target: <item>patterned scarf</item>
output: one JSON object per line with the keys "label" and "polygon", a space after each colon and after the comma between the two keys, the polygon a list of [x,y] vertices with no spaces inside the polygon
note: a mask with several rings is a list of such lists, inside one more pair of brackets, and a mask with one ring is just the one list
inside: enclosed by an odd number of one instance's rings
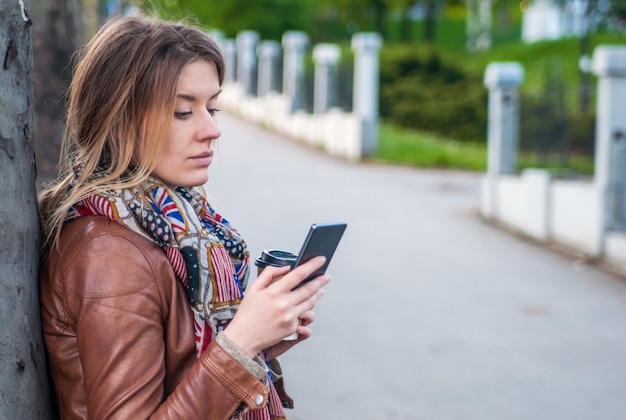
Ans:
{"label": "patterned scarf", "polygon": [[[69,221],[84,215],[101,215],[125,226],[155,243],[163,249],[177,277],[185,286],[189,303],[193,312],[197,358],[201,355],[218,332],[222,331],[234,316],[243,296],[249,273],[249,254],[246,244],[229,222],[216,212],[199,192],[180,187],[173,190],[154,178],[150,178],[141,187],[107,191],[89,197],[71,207],[65,220]],[[249,411],[242,417],[246,420],[276,420],[285,419],[284,411],[273,383],[270,379],[270,400],[267,407]]]}

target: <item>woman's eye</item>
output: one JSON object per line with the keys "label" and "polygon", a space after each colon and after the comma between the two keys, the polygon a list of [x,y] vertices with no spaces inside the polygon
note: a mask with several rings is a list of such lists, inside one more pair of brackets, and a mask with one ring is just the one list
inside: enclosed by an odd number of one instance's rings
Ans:
{"label": "woman's eye", "polygon": [[179,119],[184,119],[188,118],[191,114],[191,111],[187,111],[183,112],[175,112],[175,117]]}
{"label": "woman's eye", "polygon": [[215,116],[220,110],[216,108],[209,108],[207,109],[209,113],[212,117],[216,117]]}

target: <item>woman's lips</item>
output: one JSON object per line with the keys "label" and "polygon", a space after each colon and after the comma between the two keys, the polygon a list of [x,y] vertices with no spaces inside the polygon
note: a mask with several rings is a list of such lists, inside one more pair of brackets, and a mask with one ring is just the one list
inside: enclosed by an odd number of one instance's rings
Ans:
{"label": "woman's lips", "polygon": [[191,157],[192,160],[198,164],[203,166],[207,166],[211,164],[212,160],[213,153],[211,152],[205,152]]}

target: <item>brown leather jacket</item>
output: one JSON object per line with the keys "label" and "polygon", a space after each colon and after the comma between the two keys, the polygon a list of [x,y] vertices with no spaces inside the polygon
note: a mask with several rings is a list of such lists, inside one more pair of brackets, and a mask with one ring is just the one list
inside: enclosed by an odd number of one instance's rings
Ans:
{"label": "brown leather jacket", "polygon": [[43,261],[41,273],[41,295],[43,332],[61,418],[66,419],[144,418],[165,419],[230,419],[234,413],[266,406],[268,394],[265,371],[259,360],[251,360],[222,335],[218,335],[200,359],[196,358],[193,319],[184,288],[176,278],[164,252],[153,243],[124,227],[103,217],[80,217],[64,226],[59,243]]}

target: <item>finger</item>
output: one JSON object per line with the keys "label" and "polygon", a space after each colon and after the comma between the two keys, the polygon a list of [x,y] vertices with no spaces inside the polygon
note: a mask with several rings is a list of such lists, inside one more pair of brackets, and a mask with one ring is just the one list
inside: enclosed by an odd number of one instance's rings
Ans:
{"label": "finger", "polygon": [[304,280],[317,269],[323,266],[323,265],[326,260],[324,256],[318,256],[297,267],[290,272],[289,275],[279,282],[281,284],[281,288],[285,291],[290,291]]}
{"label": "finger", "polygon": [[257,278],[256,282],[253,282],[251,288],[262,289],[267,287],[273,283],[276,279],[287,274],[290,270],[290,266],[276,267],[267,266],[261,273]]}
{"label": "finger", "polygon": [[312,333],[311,329],[304,325],[299,325],[297,328],[298,338],[298,342],[305,340],[311,337]]}
{"label": "finger", "polygon": [[295,309],[296,313],[301,313],[303,314],[311,311],[319,300],[325,293],[324,289],[320,288],[314,291],[315,292],[308,296],[297,304],[294,309]]}
{"label": "finger", "polygon": [[301,322],[299,323],[303,326],[307,326],[313,323],[315,319],[315,314],[314,312],[309,310],[302,314],[299,318]]}
{"label": "finger", "polygon": [[[328,275],[323,275],[317,277],[311,281],[296,289],[291,292],[290,294],[294,301],[296,305],[306,301],[312,297],[322,289],[332,278]],[[321,297],[322,291],[321,294],[312,301],[315,302]],[[312,309],[313,306],[307,307],[304,311]]]}

